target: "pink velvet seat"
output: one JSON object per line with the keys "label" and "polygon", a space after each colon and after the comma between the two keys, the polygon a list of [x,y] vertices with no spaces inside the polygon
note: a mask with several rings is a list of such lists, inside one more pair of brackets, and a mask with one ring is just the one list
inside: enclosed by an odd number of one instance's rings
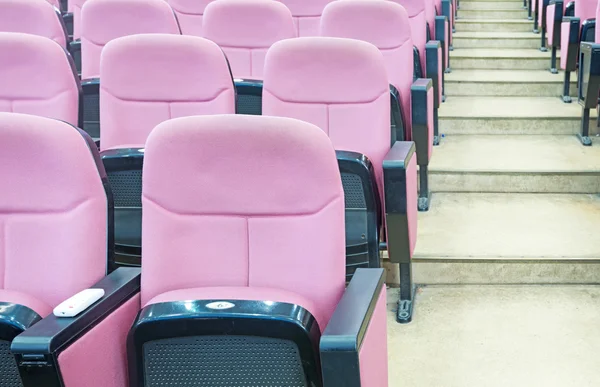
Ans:
{"label": "pink velvet seat", "polygon": [[[210,328],[214,340],[221,336],[225,340],[246,324],[245,319],[229,326],[227,312],[232,308],[234,320],[246,313],[234,308],[255,302],[256,308],[251,317],[260,321],[268,312],[260,305],[293,305],[299,316],[307,309],[318,324],[314,338],[324,335],[345,290],[344,198],[336,156],[330,141],[322,130],[306,122],[280,117],[229,115],[175,118],[158,125],[151,133],[146,144],[143,183],[143,255],[141,301],[145,306],[129,337],[129,359],[139,359],[138,364],[130,362],[130,384],[140,375],[152,376],[152,371],[140,367],[143,362],[151,362],[155,353],[149,353],[142,359],[132,354],[140,349],[138,331],[152,332],[152,328],[139,328],[153,319],[161,318],[160,311],[166,304],[194,313],[212,300],[229,300],[219,302],[221,328]],[[364,385],[387,386],[387,359],[385,323],[385,288],[381,292],[373,301],[375,308],[368,338],[361,347],[360,374],[370,381]],[[162,327],[168,338],[162,342],[167,350],[171,340],[177,342],[176,321],[175,325]],[[190,331],[201,332],[201,326],[212,318],[207,316],[185,322]],[[189,375],[189,369],[203,368],[203,362],[192,361],[178,366],[180,374]],[[279,334],[287,329],[283,323],[275,332],[256,333],[255,341],[263,335]],[[164,370],[172,380],[180,378],[169,365]],[[244,350],[245,343],[242,337],[233,352]],[[207,347],[190,347],[191,351],[213,351]],[[307,240],[311,245],[311,254],[304,254]],[[229,373],[222,378],[232,382],[235,373]],[[185,314],[177,313],[177,319],[187,319]],[[252,363],[252,356],[242,361]],[[269,319],[261,323],[269,327]]]}
{"label": "pink velvet seat", "polygon": [[182,33],[186,35],[202,36],[203,16],[205,8],[212,0],[168,0],[168,2],[174,11],[180,25]]}
{"label": "pink velvet seat", "polygon": [[82,68],[81,74],[83,79],[99,77],[100,68],[100,58],[103,47],[110,41],[117,38],[130,35],[150,33],[173,34],[180,34],[179,26],[172,9],[164,0],[88,0],[81,9],[81,54]]}
{"label": "pink velvet seat", "polygon": [[52,39],[63,47],[67,46],[67,35],[59,11],[45,0],[0,0],[0,32],[15,32],[32,34]]}
{"label": "pink velvet seat", "polygon": [[53,118],[64,121],[77,126],[79,119],[79,97],[80,87],[73,65],[63,47],[48,38],[29,34],[0,32],[0,112],[10,112],[25,113]]}
{"label": "pink velvet seat", "polygon": [[109,42],[102,52],[100,69],[101,81],[100,99],[101,135],[101,149],[136,147],[143,147],[150,132],[156,125],[171,118],[193,115],[235,113],[235,93],[231,74],[224,54],[215,43],[199,37],[161,34],[144,34],[119,38]]}
{"label": "pink velvet seat", "polygon": [[[5,230],[4,237],[0,242],[3,248],[0,292],[16,292],[12,295],[18,299],[18,291],[38,300],[44,305],[52,307],[98,280],[105,274],[107,263],[107,198],[96,162],[86,141],[78,130],[67,123],[41,117],[11,113],[0,113],[0,174],[5,184],[0,185],[0,222]],[[40,312],[49,313],[48,309],[41,308]],[[74,273],[67,277],[63,273]]]}
{"label": "pink velvet seat", "polygon": [[391,138],[390,121],[390,95],[388,77],[383,56],[376,47],[369,43],[348,39],[318,37],[320,38],[301,38],[283,41],[274,44],[267,54],[265,65],[263,97],[263,115],[292,117],[306,121],[318,126],[330,137],[336,149],[359,152],[370,158],[376,171],[377,180],[381,187],[382,179],[382,162],[390,147]]}
{"label": "pink velvet seat", "polygon": [[219,45],[227,56],[234,78],[262,79],[264,58],[269,47],[274,43],[280,40],[296,37],[296,30],[291,13],[282,3],[270,0],[219,0],[211,3],[206,7],[203,20],[203,36]]}
{"label": "pink velvet seat", "polygon": [[320,17],[325,6],[333,0],[278,0],[287,6],[290,10],[293,16],[297,31],[297,36],[302,37],[319,36],[319,31]]}
{"label": "pink velvet seat", "polygon": [[81,10],[86,0],[68,0],[68,11],[72,14],[73,30],[73,39],[75,40],[80,39],[81,35]]}
{"label": "pink velvet seat", "polygon": [[365,0],[346,0],[333,2],[326,7],[323,13],[321,23],[321,32],[322,36],[356,39],[368,42],[376,46],[383,55],[389,82],[399,90],[406,139],[412,139],[412,116],[411,87],[413,83],[413,70],[414,66],[413,45],[410,26],[406,10],[401,6],[393,2]]}
{"label": "pink velvet seat", "polygon": [[[67,123],[47,118],[15,113],[0,113],[0,181],[0,228],[2,232],[0,242],[0,302],[0,356],[6,356],[4,349],[16,337],[15,326],[24,331],[37,323],[40,318],[49,315],[55,306],[82,290],[91,286],[106,274],[109,252],[107,241],[112,240],[107,229],[108,212],[110,208],[102,179],[103,169],[91,139],[85,137],[75,128]],[[15,369],[3,358],[3,371],[0,375],[0,385],[22,385]],[[52,45],[59,46],[49,40]]]}
{"label": "pink velvet seat", "polygon": [[421,64],[422,73],[425,74],[426,55],[425,48],[427,41],[427,18],[426,5],[424,0],[391,0],[404,7],[408,14],[413,43],[419,51],[419,56]]}

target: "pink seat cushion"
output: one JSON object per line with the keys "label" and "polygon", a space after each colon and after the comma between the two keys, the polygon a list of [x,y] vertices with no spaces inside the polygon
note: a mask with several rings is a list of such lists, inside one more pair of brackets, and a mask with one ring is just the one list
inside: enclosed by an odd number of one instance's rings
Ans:
{"label": "pink seat cushion", "polygon": [[225,56],[220,48],[213,42],[199,37],[162,34],[143,34],[124,37],[109,42],[103,50],[101,60],[101,81],[100,99],[101,139],[102,148],[106,149],[135,144],[143,147],[150,132],[156,125],[171,118],[194,115],[235,113],[235,92],[232,78]]}
{"label": "pink seat cushion", "polygon": [[304,37],[319,36],[319,30],[320,18],[323,10],[327,4],[334,0],[278,0],[287,6],[290,10],[294,18],[294,22],[297,30],[296,32],[298,37]]}
{"label": "pink seat cushion", "polygon": [[38,314],[43,318],[52,313],[53,308],[44,302],[28,294],[21,292],[12,290],[0,289],[0,302],[4,302],[22,305],[27,307],[31,309]]}
{"label": "pink seat cushion", "polygon": [[328,314],[320,310],[317,304],[311,300],[298,294],[288,291],[275,288],[257,287],[206,287],[202,288],[196,288],[176,290],[163,293],[153,298],[147,302],[145,306],[158,303],[169,302],[204,300],[237,300],[260,301],[268,301],[288,303],[298,305],[309,311],[314,316],[318,323],[322,332],[325,329],[327,321],[323,316]]}
{"label": "pink seat cushion", "polygon": [[411,86],[413,82],[413,45],[409,20],[406,10],[396,3],[388,1],[356,0],[334,1],[328,5],[323,12],[321,23],[321,32],[322,36],[342,37],[366,41],[377,46],[384,56],[389,82],[399,90],[402,107],[403,118],[406,139],[412,139],[411,104]]}
{"label": "pink seat cushion", "polygon": [[82,28],[81,19],[81,10],[86,0],[68,0],[68,6],[69,12],[73,13],[73,39],[76,40],[81,38],[81,26]]}
{"label": "pink seat cushion", "polygon": [[[9,183],[0,184],[0,261],[0,289],[25,293],[49,306],[53,307],[78,292],[94,284],[105,275],[107,263],[107,198],[96,164],[87,143],[78,130],[66,123],[41,117],[11,113],[0,113],[0,181]],[[52,44],[60,48],[57,44],[48,40]]]}
{"label": "pink seat cushion", "polygon": [[32,34],[45,37],[53,40],[62,46],[66,48],[66,33],[59,19],[61,17],[57,9],[45,0],[0,0],[0,32],[18,32]]}
{"label": "pink seat cushion", "polygon": [[110,41],[119,37],[137,34],[151,33],[180,34],[179,26],[171,7],[163,0],[89,0],[83,6],[81,12],[81,20],[82,78],[91,78],[99,76],[100,57],[103,47]]}
{"label": "pink seat cushion", "polygon": [[180,289],[207,287],[259,287],[280,289],[307,298],[315,304],[313,311],[323,321],[328,321],[344,289],[345,269],[344,201],[340,175],[334,150],[327,136],[318,128],[305,122],[277,117],[230,115],[217,115],[180,118],[164,122],[154,129],[147,141],[143,173],[142,304],[163,293]]}
{"label": "pink seat cushion", "polygon": [[264,60],[268,48],[274,43],[280,40],[297,37],[291,12],[281,3],[270,0],[219,0],[211,3],[206,8],[203,20],[203,27],[204,37],[217,43],[225,52],[235,78],[241,78],[262,79]]}
{"label": "pink seat cushion", "polygon": [[281,41],[273,45],[266,58],[263,97],[263,115],[282,116],[300,119],[316,125],[328,134],[336,150],[355,151],[366,155],[372,161],[379,183],[382,179],[382,161],[390,148],[390,100],[389,83],[384,59],[380,51],[370,43],[348,39],[319,37],[321,38],[301,38]]}
{"label": "pink seat cushion", "polygon": [[182,31],[184,35],[202,36],[203,20],[203,16],[205,8],[212,0],[167,0],[175,13]]}
{"label": "pink seat cushion", "polygon": [[55,42],[47,38],[29,34],[0,32],[0,52],[9,54],[0,56],[0,112],[15,112],[43,116],[65,121],[73,125],[78,125],[79,88],[76,78],[64,48]]}

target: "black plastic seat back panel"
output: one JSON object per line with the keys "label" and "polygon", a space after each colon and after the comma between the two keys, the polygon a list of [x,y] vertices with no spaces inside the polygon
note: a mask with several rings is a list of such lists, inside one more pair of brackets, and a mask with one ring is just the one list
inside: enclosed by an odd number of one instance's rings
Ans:
{"label": "black plastic seat back panel", "polygon": [[250,386],[273,387],[308,387],[298,348],[292,341],[266,337],[218,335],[220,336],[199,336],[179,337],[147,342],[143,346],[145,372],[145,385],[149,387],[188,386],[209,387],[245,387]]}

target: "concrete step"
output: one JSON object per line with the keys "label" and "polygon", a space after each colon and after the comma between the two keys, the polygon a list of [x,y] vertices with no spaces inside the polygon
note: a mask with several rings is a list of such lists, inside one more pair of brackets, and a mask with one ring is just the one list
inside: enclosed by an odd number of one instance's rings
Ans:
{"label": "concrete step", "polygon": [[489,9],[477,10],[461,9],[458,14],[459,18],[472,19],[481,19],[485,20],[492,19],[502,19],[519,20],[523,20],[527,19],[527,11],[521,8],[522,9]]}
{"label": "concrete step", "polygon": [[529,32],[469,32],[457,31],[453,36],[453,45],[455,49],[468,48],[493,48],[502,49],[506,48],[511,49],[535,49],[539,48],[541,43],[540,39],[540,35],[533,34]]}
{"label": "concrete step", "polygon": [[[563,135],[570,135],[578,133],[580,124],[581,108],[576,102],[565,104],[559,98],[539,97],[535,98],[529,97],[450,97],[442,104],[439,112],[440,120],[440,132],[447,135],[460,134],[475,134],[479,135],[494,134]],[[589,126],[591,134],[598,134],[594,118]],[[597,117],[596,111],[592,110],[591,117]]]}
{"label": "concrete step", "polygon": [[498,192],[521,193],[600,193],[600,139],[594,138],[595,146],[585,148],[575,136],[538,136],[516,135],[499,136],[481,135],[456,135],[443,138],[440,146],[435,148],[429,167],[430,189],[434,192]]}
{"label": "concrete step", "polygon": [[[600,243],[597,237],[597,231],[600,226],[600,196],[583,194],[458,193],[435,193],[432,197],[432,205],[429,212],[419,212],[417,245],[413,256],[414,268],[414,282],[422,284],[453,284],[514,283],[600,283]],[[389,270],[388,279],[390,286],[398,283],[397,266],[388,262],[384,253],[384,264]]]}
{"label": "concrete step", "polygon": [[581,286],[559,285],[551,286],[529,285],[455,286],[430,286],[419,288],[415,300],[413,321],[409,324],[397,324],[394,317],[398,296],[396,289],[388,291],[388,325],[389,387],[465,387],[469,386],[502,387],[560,386],[597,387],[599,383],[597,353],[600,337],[596,322],[600,320],[599,298],[600,286]]}
{"label": "concrete step", "polygon": [[[558,97],[562,95],[563,89],[564,73],[555,74],[542,70],[533,71],[525,70],[463,70],[457,69],[445,75],[446,86],[445,91],[447,96],[510,96],[521,97],[525,96],[536,97]],[[570,92],[571,96],[577,96],[576,81],[576,76],[572,74]]]}
{"label": "concrete step", "polygon": [[458,11],[459,15],[463,15],[463,11],[478,10],[488,10],[492,9],[497,10],[524,10],[523,6],[523,2],[517,1],[505,1],[501,2],[493,1],[460,1],[460,10]]}
{"label": "concrete step", "polygon": [[544,70],[550,68],[550,53],[532,49],[481,49],[462,49],[452,52],[451,61],[451,67],[457,69],[493,69],[516,70]]}
{"label": "concrete step", "polygon": [[[504,20],[488,20],[472,19],[460,18],[456,20],[456,31],[472,31],[495,32],[531,32],[533,28],[533,22],[526,19],[520,20],[502,19]],[[460,9],[459,14],[460,16]]]}

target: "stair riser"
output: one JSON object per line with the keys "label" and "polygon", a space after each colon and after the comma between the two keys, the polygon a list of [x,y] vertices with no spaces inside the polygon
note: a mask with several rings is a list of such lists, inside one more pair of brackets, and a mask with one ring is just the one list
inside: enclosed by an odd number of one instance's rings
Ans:
{"label": "stair riser", "polygon": [[[579,118],[569,118],[549,119],[545,118],[529,119],[500,119],[496,118],[480,119],[450,118],[440,118],[439,125],[441,133],[448,135],[516,135],[524,134],[529,135],[569,135],[579,133],[580,123]],[[590,125],[590,133],[595,135],[598,131],[595,124],[595,119],[592,118]]]}
{"label": "stair riser", "polygon": [[[504,83],[489,83],[467,82],[453,82],[446,80],[445,92],[447,96],[510,96],[553,97],[557,97],[562,95],[563,87],[562,83],[538,83],[534,84]],[[576,83],[571,83],[570,93],[574,98],[577,94]]]}
{"label": "stair riser", "polygon": [[533,27],[533,23],[505,23],[501,24],[493,23],[479,23],[475,22],[463,23],[457,20],[456,27],[457,31],[464,31],[473,32],[477,31],[492,32],[531,32]]}
{"label": "stair riser", "polygon": [[522,10],[526,12],[523,8],[523,3],[518,1],[504,2],[490,2],[480,1],[478,2],[461,2],[459,13],[462,16],[464,11],[481,10]]}
{"label": "stair riser", "polygon": [[[447,284],[596,284],[600,282],[600,263],[575,263],[571,262],[557,263],[549,263],[531,262],[523,263],[489,262],[439,262],[433,263],[413,262],[413,283],[424,285]],[[398,265],[385,260],[382,265],[386,268],[387,276],[387,284],[394,287],[399,285]]]}
{"label": "stair riser", "polygon": [[459,18],[472,19],[501,19],[518,20],[522,20],[527,19],[527,12],[524,10],[473,10],[467,10],[461,9],[458,14]]}
{"label": "stair riser", "polygon": [[530,49],[535,49],[540,47],[540,38],[528,39],[500,39],[478,38],[460,38],[456,37],[452,39],[454,48],[485,48]]}
{"label": "stair riser", "polygon": [[595,174],[591,173],[581,174],[572,173],[568,174],[552,173],[545,174],[535,173],[515,173],[475,172],[470,173],[438,171],[431,170],[429,175],[431,192],[480,192],[503,193],[554,193],[563,194],[567,193],[580,194],[592,194],[600,192],[600,173]]}
{"label": "stair riser", "polygon": [[453,57],[450,63],[452,68],[459,69],[487,69],[510,70],[546,70],[550,68],[550,60],[547,58],[461,58]]}

